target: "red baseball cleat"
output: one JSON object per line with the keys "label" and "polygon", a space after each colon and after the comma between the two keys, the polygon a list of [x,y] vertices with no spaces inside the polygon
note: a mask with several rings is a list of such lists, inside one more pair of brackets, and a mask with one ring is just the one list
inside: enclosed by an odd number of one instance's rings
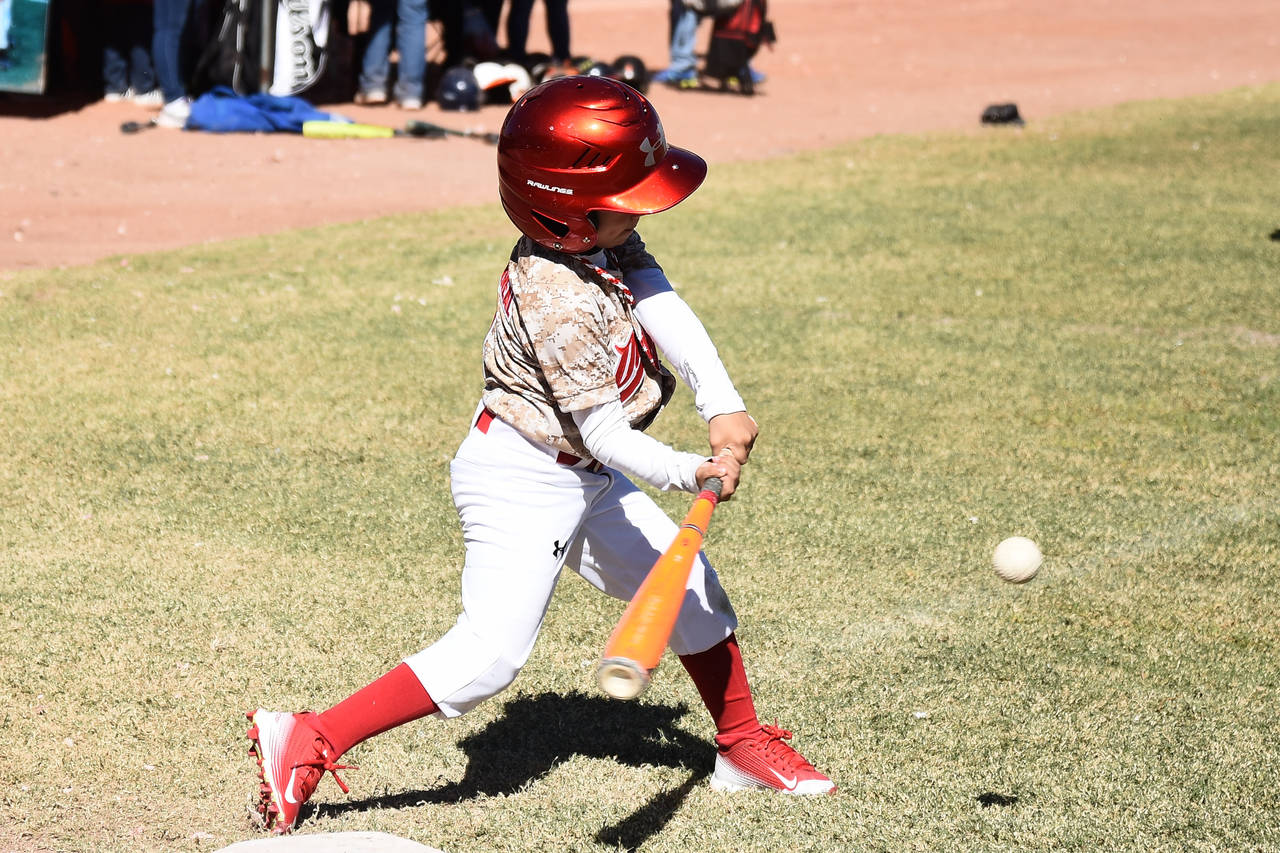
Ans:
{"label": "red baseball cleat", "polygon": [[784,742],[792,737],[792,733],[775,726],[765,725],[759,734],[739,741],[717,755],[711,786],[716,791],[733,791],[753,789],[765,789],[787,794],[801,795],[834,793],[835,785],[829,778],[819,772],[793,748]]}
{"label": "red baseball cleat", "polygon": [[259,709],[245,714],[252,724],[245,736],[251,740],[250,755],[256,757],[259,767],[260,785],[257,812],[263,818],[264,827],[276,834],[286,834],[294,828],[302,805],[311,797],[325,772],[330,772],[344,793],[350,790],[334,771],[353,767],[335,764],[332,748],[308,721],[316,716],[311,712],[298,713],[274,712]]}

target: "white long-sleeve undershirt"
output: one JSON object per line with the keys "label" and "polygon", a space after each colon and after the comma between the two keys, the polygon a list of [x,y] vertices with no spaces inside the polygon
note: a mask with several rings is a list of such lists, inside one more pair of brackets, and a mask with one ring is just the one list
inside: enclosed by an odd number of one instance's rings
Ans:
{"label": "white long-sleeve undershirt", "polygon": [[651,335],[673,370],[695,394],[695,408],[705,422],[718,415],[746,411],[745,403],[736,390],[705,328],[694,312],[673,289],[661,269],[649,268],[628,273],[624,281],[636,300],[635,313],[641,324]]}
{"label": "white long-sleeve undershirt", "polygon": [[644,433],[631,428],[621,402],[615,400],[583,410],[573,411],[572,416],[592,457],[604,464],[645,482],[661,490],[697,491],[696,470],[708,458],[697,454],[679,451]]}
{"label": "white long-sleeve undershirt", "polygon": [[[720,414],[745,411],[745,404],[733,385],[703,324],[673,289],[660,269],[650,268],[627,273],[624,282],[635,298],[635,314],[674,370],[695,394],[695,407],[705,422]],[[594,459],[662,490],[697,491],[696,470],[708,457],[679,451],[631,427],[620,401],[611,402],[571,413],[586,446]]]}

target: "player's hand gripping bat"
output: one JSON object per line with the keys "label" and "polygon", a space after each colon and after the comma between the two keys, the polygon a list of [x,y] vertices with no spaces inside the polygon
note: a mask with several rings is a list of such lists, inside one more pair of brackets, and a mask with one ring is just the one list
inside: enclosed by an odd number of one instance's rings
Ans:
{"label": "player's hand gripping bat", "polygon": [[598,683],[605,693],[617,699],[633,699],[644,691],[666,647],[685,596],[686,586],[691,569],[698,556],[722,487],[721,479],[713,477],[704,481],[703,487],[681,525],[675,540],[654,564],[622,615],[606,645],[597,672]]}

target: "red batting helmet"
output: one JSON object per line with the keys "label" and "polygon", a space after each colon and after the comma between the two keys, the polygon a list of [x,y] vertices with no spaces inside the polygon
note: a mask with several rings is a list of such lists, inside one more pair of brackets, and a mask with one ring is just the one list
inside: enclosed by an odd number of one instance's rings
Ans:
{"label": "red batting helmet", "polygon": [[499,194],[508,216],[521,232],[550,249],[573,252],[585,252],[593,247],[598,235],[588,213],[601,210],[644,215],[666,210],[689,196],[704,180],[707,167],[703,159],[690,151],[668,146],[659,118],[650,101],[629,86],[609,78],[580,75],[551,79],[529,90],[511,108],[501,129],[498,146]]}

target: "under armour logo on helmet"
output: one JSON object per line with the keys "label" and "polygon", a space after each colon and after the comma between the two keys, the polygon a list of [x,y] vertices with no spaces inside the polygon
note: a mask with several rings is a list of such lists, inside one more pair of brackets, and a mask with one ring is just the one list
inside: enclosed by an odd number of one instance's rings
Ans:
{"label": "under armour logo on helmet", "polygon": [[656,164],[655,152],[659,150],[661,145],[661,137],[659,137],[659,141],[656,145],[651,143],[646,136],[642,141],[639,147],[642,152],[646,153],[645,167],[651,167]]}

